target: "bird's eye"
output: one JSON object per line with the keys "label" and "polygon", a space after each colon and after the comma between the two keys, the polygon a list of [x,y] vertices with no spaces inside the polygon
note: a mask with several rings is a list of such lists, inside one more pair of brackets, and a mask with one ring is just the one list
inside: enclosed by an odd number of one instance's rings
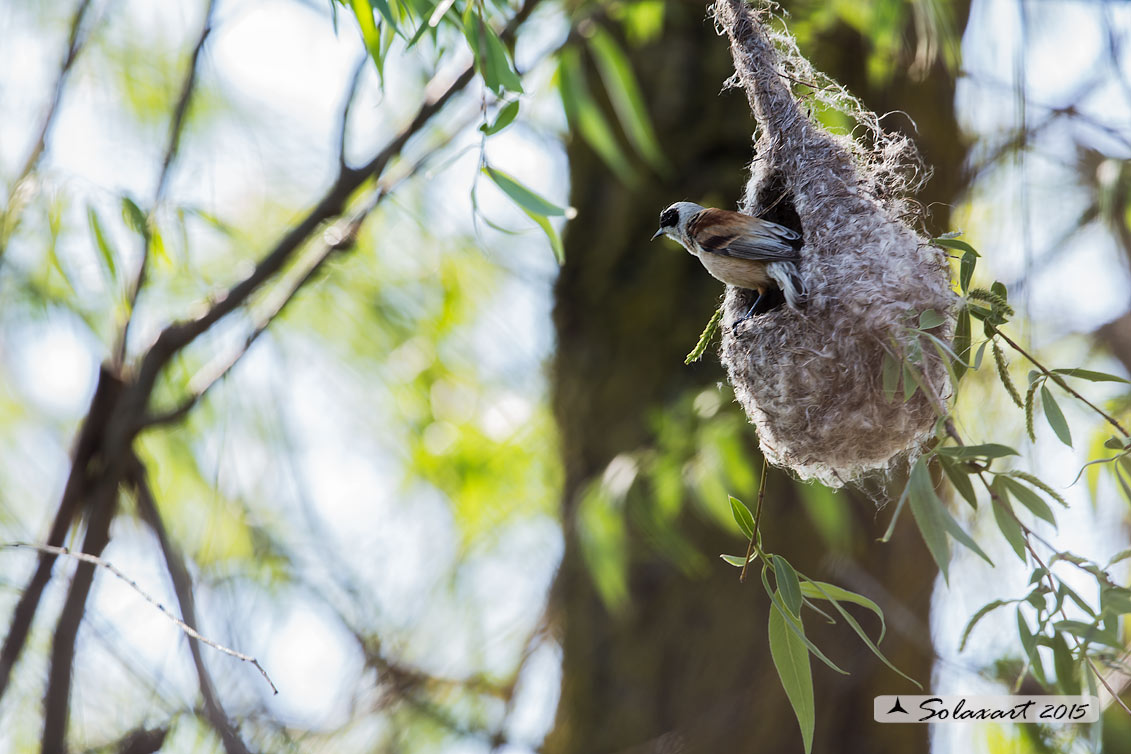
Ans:
{"label": "bird's eye", "polygon": [[677,226],[678,220],[678,213],[674,208],[669,208],[662,213],[661,212],[659,224],[661,228]]}

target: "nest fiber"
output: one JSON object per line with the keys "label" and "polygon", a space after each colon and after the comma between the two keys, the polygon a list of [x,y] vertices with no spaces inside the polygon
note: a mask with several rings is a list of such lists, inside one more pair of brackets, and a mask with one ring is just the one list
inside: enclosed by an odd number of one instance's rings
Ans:
{"label": "nest fiber", "polygon": [[[717,0],[714,17],[730,39],[736,72],[732,82],[745,88],[759,127],[752,173],[740,210],[801,230],[804,241],[800,271],[809,286],[809,301],[800,311],[783,306],[734,326],[753,301],[751,291],[727,287],[721,357],[739,400],[758,432],[762,449],[770,462],[835,487],[861,478],[867,471],[886,470],[900,457],[916,453],[930,435],[951,391],[946,368],[936,349],[916,328],[921,313],[932,309],[946,318],[930,332],[945,341],[952,335],[954,302],[945,255],[910,227],[908,197],[926,178],[913,143],[902,136],[882,131],[877,118],[835,83],[821,77],[798,52],[792,36],[769,30],[770,10],[753,10],[737,0]],[[801,82],[809,86],[816,105],[836,108],[856,119],[861,137],[833,136],[803,114],[789,84]],[[885,358],[916,373],[917,390],[909,400],[884,388]]]}

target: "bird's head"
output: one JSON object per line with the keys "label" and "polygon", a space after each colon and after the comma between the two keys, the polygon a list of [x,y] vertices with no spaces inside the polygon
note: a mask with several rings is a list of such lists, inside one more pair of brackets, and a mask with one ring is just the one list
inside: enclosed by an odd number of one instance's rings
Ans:
{"label": "bird's head", "polygon": [[687,240],[686,227],[692,217],[704,208],[700,205],[685,201],[672,204],[660,214],[659,223],[659,228],[653,236],[653,240],[663,235],[667,236],[686,246]]}

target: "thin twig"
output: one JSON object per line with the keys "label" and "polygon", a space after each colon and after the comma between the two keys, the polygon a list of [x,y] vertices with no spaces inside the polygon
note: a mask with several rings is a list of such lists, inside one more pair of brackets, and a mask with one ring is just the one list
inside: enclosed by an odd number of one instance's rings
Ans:
{"label": "thin twig", "polygon": [[[1005,502],[991,486],[983,473],[979,471],[979,477],[991,498],[991,503],[995,501],[1001,504],[1004,510],[1022,529],[1026,549],[1037,564],[1044,570],[1051,591],[1054,595],[1057,591],[1055,584],[1052,579],[1051,570],[1047,567],[1034,548],[1031,539],[1036,536],[1034,532],[1018,518],[1012,507]],[[1096,667],[1089,656],[1082,650],[1082,645],[1076,636],[1070,635],[1082,659],[1086,661],[1090,669],[1098,680],[1109,692],[1114,700],[1131,716],[1131,710]],[[1068,616],[1062,604],[1058,607],[1058,611],[1066,621]],[[1049,544],[1045,541],[1045,545],[1053,549]]]}
{"label": "thin twig", "polygon": [[171,119],[168,139],[152,200],[146,212],[146,225],[142,230],[142,254],[136,274],[127,297],[127,314],[115,346],[113,363],[119,368],[124,364],[129,330],[132,322],[138,298],[145,281],[149,259],[151,255],[153,218],[163,198],[168,182],[171,167],[178,153],[190,103],[196,87],[202,50],[212,30],[212,21],[216,0],[208,0],[201,30],[191,54],[188,69]]}
{"label": "thin twig", "polygon": [[347,144],[347,132],[351,108],[359,90],[360,80],[370,58],[368,54],[363,54],[356,66],[350,80],[341,116],[339,120],[338,139],[338,161],[340,169],[348,169],[346,154]]}
{"label": "thin twig", "polygon": [[71,20],[67,48],[52,90],[52,97],[43,117],[37,137],[25,160],[14,185],[18,185],[34,170],[46,149],[46,144],[60,106],[68,77],[88,37],[80,36],[83,22],[91,4],[91,0],[80,0]]}
{"label": "thin twig", "polygon": [[1068,385],[1066,381],[1059,375],[1054,373],[1039,362],[1030,354],[995,325],[991,325],[993,332],[1034,365],[1040,371],[1066,391],[1092,409],[1114,427],[1125,437],[1131,437],[1118,421],[1094,404]]}
{"label": "thin twig", "polygon": [[146,417],[140,428],[146,428],[174,423],[184,418],[212,388],[229,374],[257,340],[270,326],[303,288],[336,252],[347,250],[353,246],[365,221],[371,214],[399,185],[413,177],[428,164],[429,160],[426,156],[417,162],[390,185],[377,187],[368,201],[349,220],[343,220],[323,233],[324,246],[309,263],[301,276],[282,293],[276,295],[274,304],[257,321],[236,353],[218,365],[206,367],[192,377],[189,383],[190,395],[175,408],[162,413]]}
{"label": "thin twig", "polygon": [[[1119,695],[1111,686],[1105,677],[1094,664],[1091,658],[1084,652],[1079,638],[1074,635],[1069,634],[1082,658],[1086,661],[1093,674],[1110,694],[1113,699],[1131,717],[1131,708],[1121,699]],[[1030,541],[1028,527],[1018,521],[1025,532],[1025,542],[1026,548],[1039,566],[1044,570],[1050,588],[1054,595],[1056,592],[1056,586],[1052,579],[1051,571],[1041,559]],[[1065,620],[1069,619],[1062,602],[1057,610]]]}
{"label": "thin twig", "polygon": [[25,184],[46,151],[46,145],[59,110],[69,75],[89,35],[79,35],[92,0],[80,0],[71,20],[66,51],[58,71],[50,99],[43,116],[36,138],[24,160],[23,165],[11,184],[5,207],[0,213],[0,257],[4,252],[8,240],[19,225],[20,206],[25,196]]}
{"label": "thin twig", "polygon": [[88,553],[74,551],[68,548],[34,543],[14,542],[0,544],[0,549],[29,549],[56,556],[67,557],[105,569],[124,582],[171,621],[187,635],[223,653],[250,664],[257,668],[276,694],[278,690],[266,672],[255,658],[228,648],[202,635],[191,626],[178,618],[141,588],[136,582],[108,561]]}
{"label": "thin twig", "polygon": [[[131,460],[130,481],[135,489],[141,516],[148,524],[158,539],[182,614],[184,624],[199,625],[195,607],[195,598],[191,576],[180,552],[170,538],[161,516],[150,486],[146,468],[135,454]],[[189,646],[197,676],[207,718],[220,737],[227,754],[249,754],[249,750],[236,731],[223,707],[197,642],[189,640]]]}
{"label": "thin twig", "polygon": [[758,536],[764,496],[766,485],[766,478],[768,474],[768,462],[766,457],[763,453],[763,461],[760,479],[759,488],[751,536],[739,580],[741,584],[745,582],[748,567],[751,557],[756,551],[755,542]]}

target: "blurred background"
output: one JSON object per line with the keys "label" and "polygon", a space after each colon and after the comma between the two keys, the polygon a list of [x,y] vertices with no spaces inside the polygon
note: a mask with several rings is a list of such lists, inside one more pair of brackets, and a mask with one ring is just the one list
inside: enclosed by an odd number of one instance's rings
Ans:
{"label": "blurred background", "polygon": [[[704,3],[660,0],[350,0],[191,0],[153,4],[134,0],[2,1],[0,12],[0,530],[0,751],[579,752],[802,751],[798,727],[767,653],[765,593],[716,557],[745,550],[727,495],[754,503],[762,463],[714,353],[683,365],[723,290],[674,244],[649,242],[659,211],[677,199],[733,209],[748,175],[755,125],[743,92],[726,88],[731,56]],[[1050,361],[1125,374],[1131,366],[1131,102],[1130,13],[1125,3],[1004,0],[791,1],[780,8],[803,53],[897,129],[912,133],[935,174],[920,197],[931,235],[960,229],[983,254],[978,277],[1006,282],[1019,314],[1012,331]],[[962,628],[984,602],[1024,595],[1028,572],[1010,563],[985,511],[957,510],[999,567],[958,552],[946,586],[907,515],[886,544],[888,488],[835,492],[770,470],[762,535],[801,571],[867,595],[886,612],[885,653],[899,668],[938,693],[1007,693],[1023,660],[1011,612],[986,617],[961,653]],[[812,636],[850,675],[815,664],[817,751],[922,752],[1131,751],[1131,720],[1116,706],[1093,728],[879,726],[870,719],[873,695],[916,692],[841,625],[813,625]],[[1104,439],[1095,418],[1067,407],[1075,451],[1039,428],[1035,444],[989,369],[966,377],[955,410],[964,437],[1022,447],[1020,466],[1038,472],[1074,504],[1048,540],[1101,563],[1127,546],[1128,489],[1116,472],[1072,478]],[[11,545],[49,542],[72,548],[89,544],[147,594],[219,644],[257,659],[280,693],[248,662],[191,642],[131,586],[101,568],[87,590],[90,567]],[[136,385],[157,365],[121,458],[81,451],[82,427],[111,444],[121,428],[96,410],[117,384]],[[215,315],[215,322],[154,362],[170,324]],[[1118,385],[1094,385],[1088,394],[1118,414],[1131,407]],[[835,132],[853,132],[843,114],[817,109],[812,115]]]}

